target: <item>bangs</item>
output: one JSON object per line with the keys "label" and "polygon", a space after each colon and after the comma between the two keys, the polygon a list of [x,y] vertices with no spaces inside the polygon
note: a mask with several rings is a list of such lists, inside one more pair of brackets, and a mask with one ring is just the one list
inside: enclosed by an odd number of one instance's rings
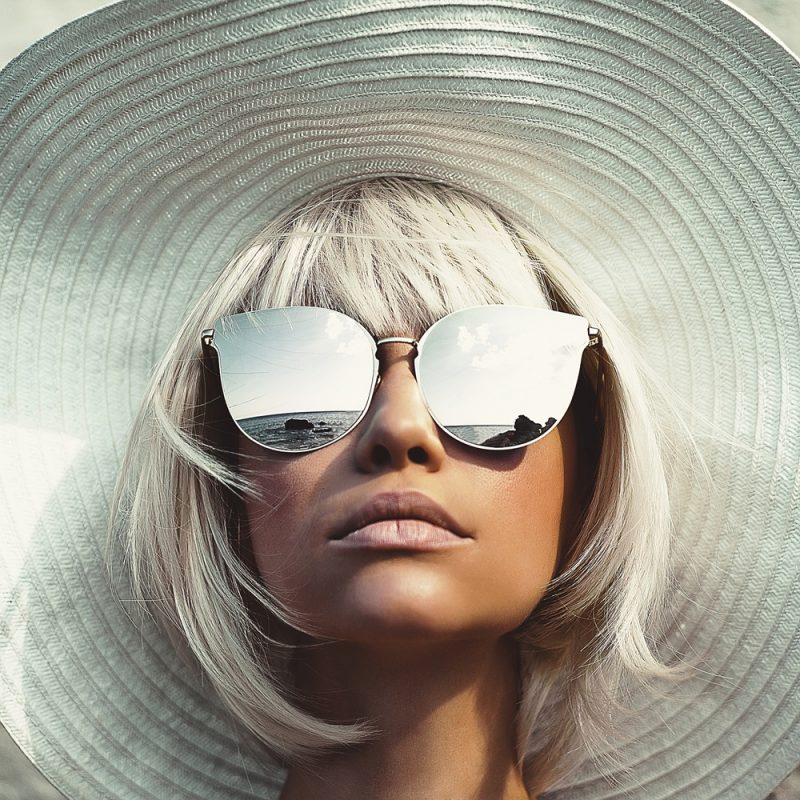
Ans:
{"label": "bangs", "polygon": [[507,303],[552,308],[542,270],[496,212],[480,200],[470,199],[444,185],[387,178],[333,190],[308,202],[277,234],[269,267],[241,310],[297,305],[326,307],[345,313],[360,322],[375,338],[400,335],[417,337],[440,318],[453,311],[474,305]]}

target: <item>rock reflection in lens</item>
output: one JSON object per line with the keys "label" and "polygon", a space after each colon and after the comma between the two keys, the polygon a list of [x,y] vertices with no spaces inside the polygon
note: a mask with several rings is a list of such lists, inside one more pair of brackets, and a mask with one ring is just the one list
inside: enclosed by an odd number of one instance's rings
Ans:
{"label": "rock reflection in lens", "polygon": [[556,419],[550,416],[544,425],[534,422],[524,415],[519,415],[515,421],[513,430],[504,431],[480,442],[481,446],[492,447],[504,447],[527,443],[539,438],[556,424]]}

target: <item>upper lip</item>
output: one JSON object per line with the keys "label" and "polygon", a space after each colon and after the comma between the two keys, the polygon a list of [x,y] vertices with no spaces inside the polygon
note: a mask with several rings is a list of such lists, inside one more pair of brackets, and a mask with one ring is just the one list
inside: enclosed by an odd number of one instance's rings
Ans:
{"label": "upper lip", "polygon": [[411,519],[422,520],[446,529],[461,537],[470,538],[468,533],[461,527],[445,509],[421,492],[413,491],[379,493],[372,497],[344,520],[334,531],[330,538],[341,539],[350,533],[380,520]]}

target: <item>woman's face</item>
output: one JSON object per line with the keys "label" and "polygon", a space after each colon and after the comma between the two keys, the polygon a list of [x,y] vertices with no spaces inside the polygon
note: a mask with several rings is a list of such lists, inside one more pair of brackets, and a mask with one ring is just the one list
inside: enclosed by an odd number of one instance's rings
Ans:
{"label": "woman's face", "polygon": [[[239,435],[240,462],[261,490],[259,499],[248,499],[245,506],[256,567],[272,594],[305,619],[303,630],[316,636],[363,643],[416,638],[498,636],[510,631],[523,622],[540,600],[556,568],[560,547],[576,518],[576,435],[571,413],[548,435],[531,446],[507,452],[482,451],[457,442],[437,427],[425,407],[413,373],[413,349],[404,343],[385,343],[379,349],[381,379],[365,417],[346,437],[322,449],[299,455],[270,452]],[[379,494],[417,492],[444,508],[462,534],[439,549],[368,549],[331,536],[341,535],[348,519]]]}

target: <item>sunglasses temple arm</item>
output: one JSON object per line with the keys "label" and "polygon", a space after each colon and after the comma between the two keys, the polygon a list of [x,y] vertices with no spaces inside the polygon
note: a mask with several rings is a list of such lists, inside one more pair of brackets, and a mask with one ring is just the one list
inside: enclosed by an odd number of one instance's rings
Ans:
{"label": "sunglasses temple arm", "polygon": [[600,330],[597,328],[589,325],[588,330],[588,334],[589,340],[587,346],[591,348],[596,347],[602,347],[603,345],[602,336]]}

